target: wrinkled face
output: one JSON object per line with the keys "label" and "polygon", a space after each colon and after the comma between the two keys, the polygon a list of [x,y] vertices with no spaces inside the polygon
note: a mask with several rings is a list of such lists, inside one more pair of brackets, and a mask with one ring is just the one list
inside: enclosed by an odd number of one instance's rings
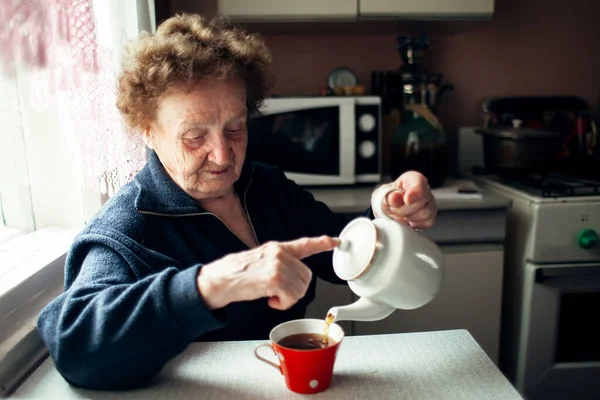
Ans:
{"label": "wrinkled face", "polygon": [[156,120],[151,130],[146,135],[148,145],[154,149],[170,177],[187,193],[195,199],[201,201],[213,200],[233,190],[233,184],[239,178],[245,158],[247,143],[246,121],[247,117],[245,82],[237,78],[227,81],[201,80],[190,87],[181,87],[171,90],[160,99]]}

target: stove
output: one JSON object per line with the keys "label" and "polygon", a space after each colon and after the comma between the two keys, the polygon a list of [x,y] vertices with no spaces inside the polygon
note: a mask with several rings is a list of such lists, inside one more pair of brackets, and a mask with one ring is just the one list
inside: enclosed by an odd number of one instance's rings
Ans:
{"label": "stove", "polygon": [[580,177],[555,173],[530,173],[503,175],[493,174],[480,169],[475,169],[473,173],[470,177],[479,182],[493,186],[500,190],[504,190],[520,197],[528,197],[531,201],[550,203],[548,202],[559,201],[578,200],[586,202],[600,201],[600,178],[596,178]]}
{"label": "stove", "polygon": [[505,245],[505,259],[503,283],[503,300],[501,329],[500,368],[526,399],[533,400],[542,399],[547,400],[573,398],[582,399],[600,399],[600,330],[588,322],[597,319],[600,308],[600,180],[559,174],[530,174],[502,176],[479,171],[469,176],[486,192],[508,199],[512,204],[508,212]]}
{"label": "stove", "polygon": [[527,174],[522,176],[505,177],[497,176],[494,179],[501,183],[518,190],[522,190],[533,195],[545,198],[574,197],[585,196],[600,196],[600,180],[593,180],[558,174]]}

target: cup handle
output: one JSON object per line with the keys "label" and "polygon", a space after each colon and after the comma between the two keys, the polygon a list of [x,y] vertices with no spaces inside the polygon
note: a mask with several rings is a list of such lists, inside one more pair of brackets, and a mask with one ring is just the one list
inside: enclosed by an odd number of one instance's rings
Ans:
{"label": "cup handle", "polygon": [[268,344],[264,343],[257,346],[254,351],[255,357],[259,360],[268,364],[275,368],[282,374],[283,374],[282,370],[280,365],[270,361],[263,357],[258,354],[258,349],[262,347],[266,347],[270,348],[273,352],[275,355],[275,351],[273,348],[271,344]]}

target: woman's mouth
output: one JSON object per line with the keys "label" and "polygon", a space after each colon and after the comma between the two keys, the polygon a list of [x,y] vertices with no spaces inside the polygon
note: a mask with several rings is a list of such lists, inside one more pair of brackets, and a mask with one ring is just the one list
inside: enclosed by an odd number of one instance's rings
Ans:
{"label": "woman's mouth", "polygon": [[228,171],[229,167],[226,168],[221,170],[211,170],[208,172],[212,175],[210,176],[219,176],[224,174]]}

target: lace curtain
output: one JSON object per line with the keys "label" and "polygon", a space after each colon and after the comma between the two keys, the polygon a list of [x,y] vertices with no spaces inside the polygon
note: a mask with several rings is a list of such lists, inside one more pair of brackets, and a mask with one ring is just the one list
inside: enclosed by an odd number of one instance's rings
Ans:
{"label": "lace curtain", "polygon": [[[146,149],[140,138],[125,131],[116,106],[116,80],[114,64],[118,56],[110,48],[100,45],[97,39],[97,31],[93,0],[0,0],[0,62],[6,66],[16,63],[30,70],[32,79],[36,82],[33,95],[36,103],[57,113],[60,123],[60,136],[63,143],[78,160],[83,174],[82,180],[87,188],[111,196],[144,166],[146,159]],[[122,26],[111,27],[117,37],[122,35]],[[109,7],[109,0],[99,0],[97,5]]]}

